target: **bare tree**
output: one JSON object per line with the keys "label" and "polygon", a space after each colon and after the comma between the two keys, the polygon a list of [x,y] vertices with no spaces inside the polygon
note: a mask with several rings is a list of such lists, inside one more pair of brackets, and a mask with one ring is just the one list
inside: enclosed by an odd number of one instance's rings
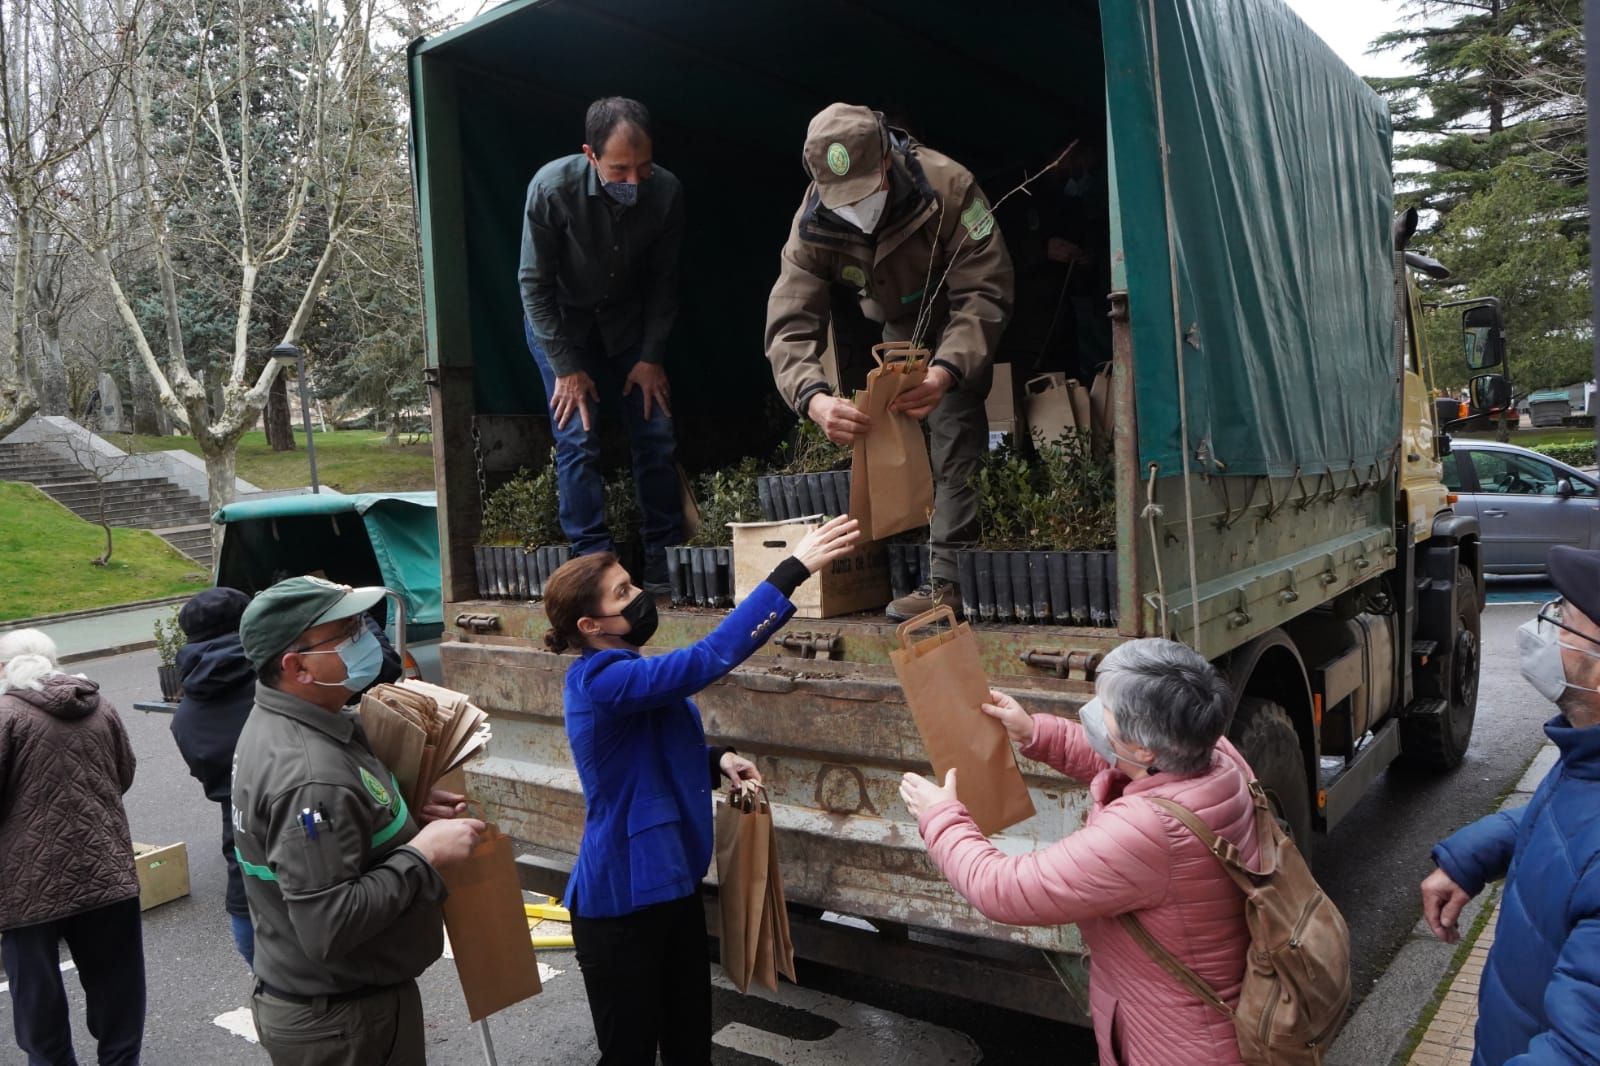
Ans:
{"label": "bare tree", "polygon": [[[305,331],[340,250],[367,221],[374,205],[365,168],[392,119],[371,105],[383,70],[368,42],[388,0],[346,0],[338,12],[315,0],[289,42],[274,37],[283,8],[266,0],[188,0],[144,18],[128,13],[126,62],[113,88],[125,123],[100,129],[80,157],[82,194],[72,211],[50,209],[91,259],[164,410],[197,441],[207,464],[210,503],[215,509],[233,499],[237,442],[260,414],[279,370],[248,343],[263,275],[270,270],[301,270],[294,276],[295,308],[278,342],[297,343]],[[179,296],[188,281],[178,269],[186,249],[225,250],[234,289],[232,343],[223,353],[189,352]],[[163,316],[159,334],[142,321],[132,294],[140,268],[154,274]],[[221,403],[214,406],[195,370],[208,355],[220,355]],[[257,101],[272,98],[284,120],[266,130],[257,120]],[[170,45],[177,36],[194,45],[175,60]],[[217,198],[227,205],[225,227],[217,225]],[[126,253],[130,242],[144,246],[137,258]],[[401,62],[398,48],[384,61]]]}
{"label": "bare tree", "polygon": [[104,533],[104,552],[92,561],[92,566],[103,567],[109,563],[114,550],[113,527],[108,511],[108,489],[123,479],[122,474],[137,457],[124,449],[121,454],[113,454],[94,448],[93,443],[97,438],[84,434],[66,434],[49,436],[43,442],[70,454],[74,463],[80,467],[94,484],[94,491],[91,521],[101,526]]}
{"label": "bare tree", "polygon": [[[33,380],[48,379],[51,403],[60,402],[63,380],[52,368],[27,374],[25,324],[37,297],[54,295],[50,287],[56,265],[45,223],[62,169],[91,141],[105,121],[112,103],[108,94],[118,83],[124,37],[110,21],[90,22],[78,0],[0,0],[0,203],[10,224],[4,236],[11,267],[5,286],[10,297],[5,340],[0,347],[0,436],[6,435],[37,411],[40,399]],[[144,0],[129,0],[136,11]]]}

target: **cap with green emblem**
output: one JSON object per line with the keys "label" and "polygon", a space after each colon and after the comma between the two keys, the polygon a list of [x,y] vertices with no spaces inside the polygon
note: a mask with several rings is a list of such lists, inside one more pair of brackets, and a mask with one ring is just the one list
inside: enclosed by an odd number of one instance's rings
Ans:
{"label": "cap with green emblem", "polygon": [[285,653],[304,632],[319,625],[352,617],[371,608],[385,596],[387,590],[380,586],[352,588],[309,575],[285,579],[256,595],[244,612],[239,625],[239,634],[245,655],[257,670]]}
{"label": "cap with green emblem", "polygon": [[889,149],[886,130],[879,114],[864,106],[834,103],[817,114],[810,122],[803,152],[806,168],[816,183],[823,206],[830,210],[856,202],[878,190],[882,182],[881,164]]}

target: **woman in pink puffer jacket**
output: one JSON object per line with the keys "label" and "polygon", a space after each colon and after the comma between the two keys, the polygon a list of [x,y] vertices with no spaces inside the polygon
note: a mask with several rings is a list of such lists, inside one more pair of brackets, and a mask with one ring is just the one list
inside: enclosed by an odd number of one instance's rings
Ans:
{"label": "woman in pink puffer jacket", "polygon": [[991,920],[1016,925],[1078,924],[1091,958],[1091,1011],[1102,1066],[1168,1066],[1183,1063],[1230,1066],[1241,1062],[1233,1023],[1162,968],[1123,930],[1117,916],[1133,912],[1153,937],[1200,975],[1227,1003],[1237,1004],[1249,941],[1242,894],[1198,837],[1146,798],[1165,797],[1193,810],[1217,835],[1232,842],[1251,867],[1259,857],[1248,784],[1253,775],[1244,760],[1222,734],[1232,702],[1226,684],[1199,654],[1170,640],[1146,639],[1120,645],[1098,667],[1096,697],[1081,709],[1078,722],[1050,715],[1029,715],[1010,697],[997,692],[983,710],[1002,721],[1023,755],[1089,784],[1094,806],[1082,829],[1044,849],[1023,855],[1004,855],[982,835],[957,797],[953,770],[942,788],[915,774],[906,774],[901,791],[935,862],[960,894]]}

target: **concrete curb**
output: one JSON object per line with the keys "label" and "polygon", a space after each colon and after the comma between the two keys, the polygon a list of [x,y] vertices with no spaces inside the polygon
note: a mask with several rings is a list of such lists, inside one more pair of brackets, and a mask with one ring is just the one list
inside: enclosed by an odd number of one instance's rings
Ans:
{"label": "concrete curb", "polygon": [[[1460,944],[1446,944],[1436,940],[1421,918],[1345,1027],[1325,1058],[1323,1066],[1394,1066],[1404,1048],[1411,1030],[1438,993]],[[1499,810],[1511,809],[1525,805],[1560,754],[1554,744],[1546,743],[1532,760]],[[1459,920],[1459,928],[1471,929],[1487,899],[1496,894],[1485,891],[1465,907]]]}
{"label": "concrete curb", "polygon": [[60,656],[58,662],[63,665],[154,648],[156,644],[153,639],[116,645],[110,647],[73,653]]}
{"label": "concrete curb", "polygon": [[94,608],[35,617],[9,620],[0,623],[0,633],[25,628],[40,628],[58,623],[105,616],[124,612],[186,602],[195,593],[186,593],[168,597],[122,604],[110,607]]}

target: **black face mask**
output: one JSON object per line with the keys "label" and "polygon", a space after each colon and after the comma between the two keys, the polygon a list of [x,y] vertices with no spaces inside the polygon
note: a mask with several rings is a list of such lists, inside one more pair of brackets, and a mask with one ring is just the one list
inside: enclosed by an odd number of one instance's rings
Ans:
{"label": "black face mask", "polygon": [[654,598],[649,592],[642,591],[627,604],[621,612],[609,615],[601,615],[595,617],[621,617],[629,622],[630,629],[620,638],[636,648],[645,645],[657,630],[659,619]]}

